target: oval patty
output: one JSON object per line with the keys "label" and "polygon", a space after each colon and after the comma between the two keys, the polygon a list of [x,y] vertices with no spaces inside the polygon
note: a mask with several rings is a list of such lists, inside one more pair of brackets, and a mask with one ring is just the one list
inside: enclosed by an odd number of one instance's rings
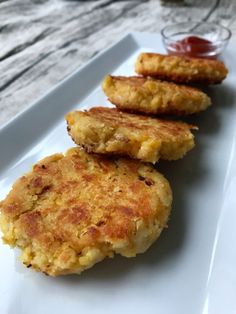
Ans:
{"label": "oval patty", "polygon": [[7,197],[0,203],[1,219],[1,228],[3,232],[3,239],[8,245],[20,247],[23,251],[21,258],[26,266],[53,276],[64,274],[78,273],[92,266],[106,257],[113,257],[115,252],[127,257],[131,257],[143,252],[156,240],[167,223],[171,207],[172,195],[168,181],[151,165],[124,158],[108,158],[104,156],[88,154],[77,147],[68,151],[65,155],[56,154],[42,160],[36,164],[31,172],[17,180]]}
{"label": "oval patty", "polygon": [[228,70],[224,64],[224,63],[218,60],[214,60],[198,58],[193,58],[181,56],[165,55],[154,53],[141,53],[138,58],[136,62],[135,67],[136,73],[146,76],[150,76],[156,78],[179,83],[192,83],[213,84],[217,84],[222,82],[226,77],[228,73]]}
{"label": "oval patty", "polygon": [[114,104],[118,109],[134,112],[149,114],[172,114],[183,115],[196,113],[204,110],[211,105],[211,100],[207,95],[198,89],[187,86],[174,84],[174,83],[156,80],[149,78],[135,76],[131,77],[113,76],[108,75],[104,80],[102,85],[104,91],[110,102]]}
{"label": "oval patty", "polygon": [[182,122],[171,121],[152,118],[145,116],[122,112],[114,108],[95,107],[87,111],[77,111],[67,114],[66,118],[68,126],[68,131],[75,143],[85,148],[88,152],[92,152],[106,154],[114,154],[127,155],[134,158],[153,163],[157,162],[159,158],[169,160],[175,160],[183,157],[185,153],[194,147],[194,137],[190,130],[195,127]]}

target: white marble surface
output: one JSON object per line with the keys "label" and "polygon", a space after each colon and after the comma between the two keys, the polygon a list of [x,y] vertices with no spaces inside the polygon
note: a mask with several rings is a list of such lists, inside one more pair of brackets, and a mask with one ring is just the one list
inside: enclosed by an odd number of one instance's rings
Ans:
{"label": "white marble surface", "polygon": [[113,43],[129,31],[142,31],[159,32],[162,27],[173,22],[191,20],[202,20],[217,21],[230,27],[233,33],[232,41],[236,41],[236,1],[216,0],[192,0],[180,1],[179,5],[167,3],[163,4],[158,0],[140,1],[136,0],[120,1],[103,0],[95,1],[37,0],[5,0],[0,2],[0,40],[1,44],[0,55],[0,127],[48,91],[57,83],[100,51]]}

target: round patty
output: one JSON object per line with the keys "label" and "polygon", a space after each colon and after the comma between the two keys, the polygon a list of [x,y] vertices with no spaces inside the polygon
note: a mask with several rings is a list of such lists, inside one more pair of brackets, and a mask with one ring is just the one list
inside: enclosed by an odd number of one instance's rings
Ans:
{"label": "round patty", "polygon": [[114,154],[127,155],[133,158],[139,159],[143,161],[155,163],[160,159],[175,160],[183,157],[185,153],[194,147],[194,137],[190,130],[195,127],[182,122],[171,121],[156,119],[145,116],[122,112],[114,108],[95,107],[87,111],[77,111],[67,114],[66,118],[68,126],[68,131],[75,143],[85,148],[88,152],[92,152],[106,154]]}
{"label": "round patty", "polygon": [[88,154],[78,148],[72,148],[64,155],[56,154],[42,160],[35,165],[32,171],[19,179],[15,184],[5,200],[0,203],[1,219],[1,226],[3,233],[3,239],[8,245],[20,247],[23,252],[21,258],[25,265],[53,276],[64,274],[79,273],[107,257],[113,257],[115,252],[127,257],[131,257],[143,252],[156,240],[167,223],[171,207],[172,195],[168,181],[151,165],[142,163],[134,160],[121,158],[108,158],[103,156]]}
{"label": "round patty", "polygon": [[135,76],[131,77],[113,76],[105,76],[103,83],[103,90],[110,101],[119,109],[134,112],[149,114],[174,114],[183,115],[196,113],[205,109],[211,105],[211,100],[207,95],[198,89],[187,86],[174,84],[174,83],[156,80],[153,79]]}
{"label": "round patty", "polygon": [[218,60],[214,60],[198,58],[193,58],[181,56],[165,55],[154,53],[141,53],[138,58],[136,62],[135,67],[136,73],[146,76],[149,76],[164,80],[173,81],[179,83],[194,83],[213,84],[217,84],[222,82],[226,78],[228,71],[224,63]]}

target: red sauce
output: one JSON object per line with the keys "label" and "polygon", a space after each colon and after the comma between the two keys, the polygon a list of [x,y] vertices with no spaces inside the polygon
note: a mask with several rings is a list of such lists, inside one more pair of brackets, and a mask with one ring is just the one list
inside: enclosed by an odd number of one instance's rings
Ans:
{"label": "red sauce", "polygon": [[208,40],[195,36],[190,36],[169,45],[167,49],[169,54],[176,55],[184,55],[192,57],[214,58],[216,57],[214,53],[216,49],[214,43]]}

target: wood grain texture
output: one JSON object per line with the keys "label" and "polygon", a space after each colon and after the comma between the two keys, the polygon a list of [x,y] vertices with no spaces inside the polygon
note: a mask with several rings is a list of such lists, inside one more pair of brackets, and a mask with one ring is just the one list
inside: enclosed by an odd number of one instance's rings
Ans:
{"label": "wood grain texture", "polygon": [[136,0],[120,1],[103,0],[95,1],[37,0],[8,0],[0,2],[0,40],[1,44],[0,55],[0,126],[29,105],[48,91],[57,83],[96,54],[116,41],[129,31],[142,31],[159,32],[164,25],[179,21],[194,20],[211,20],[218,21],[222,20],[232,28],[234,40],[236,38],[236,30],[235,7],[231,9],[228,17],[222,17],[222,12],[219,11],[221,1],[204,0],[186,1],[188,5],[161,4],[159,0],[140,1]]}

